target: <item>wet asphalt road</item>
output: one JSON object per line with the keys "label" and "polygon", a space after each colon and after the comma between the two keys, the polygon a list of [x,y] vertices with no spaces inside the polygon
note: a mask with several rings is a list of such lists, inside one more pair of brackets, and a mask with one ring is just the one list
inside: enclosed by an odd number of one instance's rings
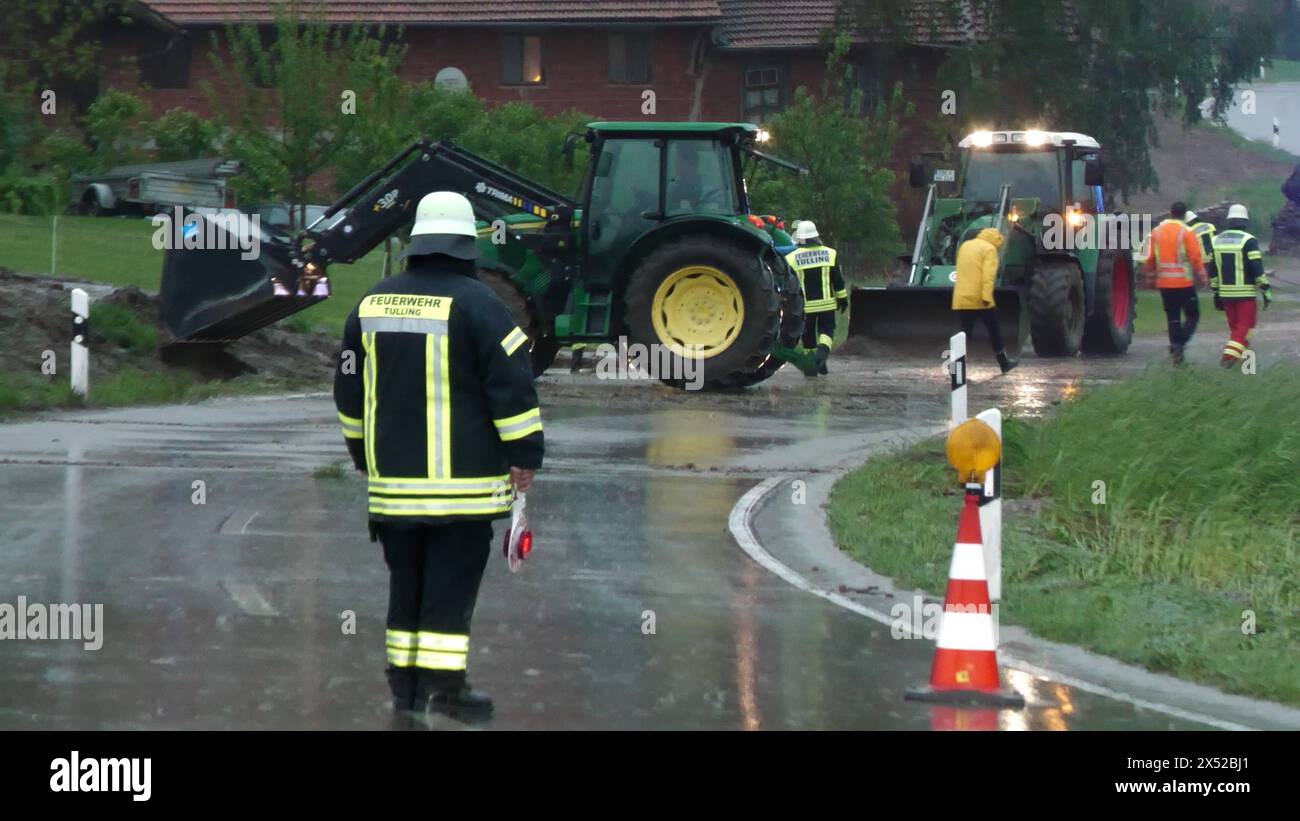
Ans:
{"label": "wet asphalt road", "polygon": [[[867,454],[862,437],[944,419],[947,377],[927,363],[905,380],[869,361],[844,358],[830,383],[783,372],[764,387],[735,398],[676,394],[660,387],[549,374],[541,387],[548,440],[548,466],[529,499],[538,552],[519,575],[493,555],[473,629],[470,675],[498,701],[492,728],[830,729],[963,727],[1160,729],[1197,726],[1015,672],[1010,681],[1037,705],[1022,712],[952,712],[903,702],[902,692],[928,679],[930,643],[892,640],[888,629],[787,585],[740,551],[727,527],[728,512],[745,491],[773,473],[796,475]],[[345,455],[328,398],[226,399],[190,406],[65,414],[0,426],[0,602],[78,602],[104,605],[103,648],[91,652],[70,641],[0,641],[0,729],[263,728],[389,728],[392,724],[382,671],[386,575],[378,549],[365,539],[363,478],[312,475]],[[1081,360],[1051,367],[1027,363],[1020,380],[995,380],[975,362],[972,413],[992,401],[1030,411],[1135,364],[1095,366]],[[773,507],[758,514],[755,530],[774,538],[798,539]],[[347,610],[355,614],[355,634],[345,631]]]}

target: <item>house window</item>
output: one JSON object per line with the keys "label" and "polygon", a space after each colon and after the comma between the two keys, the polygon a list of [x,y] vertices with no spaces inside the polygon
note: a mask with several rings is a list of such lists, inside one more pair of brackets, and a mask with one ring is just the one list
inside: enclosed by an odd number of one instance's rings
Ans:
{"label": "house window", "polygon": [[749,66],[745,72],[743,104],[743,119],[748,122],[761,123],[784,108],[784,100],[781,68],[770,64]]}
{"label": "house window", "polygon": [[610,83],[645,83],[651,81],[652,69],[652,57],[651,38],[649,33],[614,33],[609,36],[609,69],[608,78]]}
{"label": "house window", "polygon": [[874,66],[869,64],[858,64],[853,66],[845,88],[846,106],[851,106],[853,100],[854,92],[861,92],[857,107],[851,112],[857,116],[861,116],[874,113],[880,106],[882,102],[881,80]]}
{"label": "house window", "polygon": [[138,56],[141,82],[155,89],[182,89],[190,87],[191,44],[188,38],[174,37],[166,42],[151,41],[143,45]]}
{"label": "house window", "polygon": [[525,35],[504,35],[503,40],[503,83],[510,85],[541,85],[544,81],[541,42],[539,36]]}

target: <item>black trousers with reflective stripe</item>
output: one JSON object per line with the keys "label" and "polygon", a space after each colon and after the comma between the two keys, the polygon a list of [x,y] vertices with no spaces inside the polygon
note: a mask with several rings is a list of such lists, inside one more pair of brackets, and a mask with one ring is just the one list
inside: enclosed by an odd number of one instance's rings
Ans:
{"label": "black trousers with reflective stripe", "polygon": [[390,588],[387,628],[393,630],[461,635],[468,635],[480,585],[490,551],[492,528],[491,522],[461,522],[438,526],[426,524],[385,521],[377,524],[376,528],[390,572]]}
{"label": "black trousers with reflective stripe", "polygon": [[804,320],[804,328],[802,341],[804,347],[814,351],[817,347],[819,335],[824,334],[833,338],[835,333],[836,325],[836,310],[827,310],[829,311],[815,312],[806,314]]}

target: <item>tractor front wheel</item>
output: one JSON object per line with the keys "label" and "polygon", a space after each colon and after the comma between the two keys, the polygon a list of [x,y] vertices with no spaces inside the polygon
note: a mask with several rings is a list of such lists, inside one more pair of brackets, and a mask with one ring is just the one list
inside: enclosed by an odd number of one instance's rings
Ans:
{"label": "tractor front wheel", "polygon": [[666,384],[681,387],[702,382],[713,387],[728,386],[728,380],[739,373],[760,374],[777,340],[781,322],[781,301],[770,269],[752,249],[706,235],[670,241],[649,254],[631,274],[625,294],[625,316],[631,342],[645,345],[659,372],[654,375]]}
{"label": "tractor front wheel", "polygon": [[1085,317],[1085,300],[1082,274],[1076,262],[1065,260],[1049,260],[1039,264],[1031,280],[1028,296],[1032,342],[1036,354],[1041,357],[1064,357],[1077,355],[1080,349]]}
{"label": "tractor front wheel", "polygon": [[1118,355],[1126,352],[1132,340],[1136,301],[1136,289],[1130,259],[1127,254],[1115,251],[1102,251],[1099,257],[1094,290],[1094,296],[1083,338],[1083,350],[1091,354]]}
{"label": "tractor front wheel", "polygon": [[477,273],[480,280],[489,286],[510,311],[516,323],[528,336],[530,345],[529,354],[534,376],[540,376],[552,365],[560,349],[553,335],[549,334],[525,296],[510,280],[506,274],[497,270],[479,269]]}

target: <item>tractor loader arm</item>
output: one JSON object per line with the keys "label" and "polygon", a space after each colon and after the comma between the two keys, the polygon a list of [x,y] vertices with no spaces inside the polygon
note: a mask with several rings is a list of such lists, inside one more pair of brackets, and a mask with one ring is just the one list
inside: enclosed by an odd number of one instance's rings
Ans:
{"label": "tractor loader arm", "polygon": [[479,217],[488,220],[508,214],[527,213],[547,221],[548,227],[567,232],[576,204],[568,198],[448,141],[433,142],[417,141],[360,182],[325,211],[322,222],[344,211],[342,219],[330,220],[330,227],[316,232],[310,226],[303,237],[313,245],[306,253],[318,267],[332,262],[353,263],[412,221],[418,200],[431,191],[452,190],[467,196]]}
{"label": "tractor loader arm", "polygon": [[[509,214],[528,213],[547,223],[543,230],[520,239],[544,258],[562,253],[568,239],[576,202],[449,142],[417,141],[403,150],[344,194],[320,219],[289,242],[261,231],[261,252],[254,259],[242,258],[233,239],[214,248],[172,248],[165,253],[161,288],[161,320],[170,337],[168,344],[229,342],[324,300],[330,293],[326,270],[331,263],[353,264],[412,221],[419,200],[431,191],[450,190],[465,194],[481,219],[490,220]],[[208,232],[224,230],[216,224]]]}

